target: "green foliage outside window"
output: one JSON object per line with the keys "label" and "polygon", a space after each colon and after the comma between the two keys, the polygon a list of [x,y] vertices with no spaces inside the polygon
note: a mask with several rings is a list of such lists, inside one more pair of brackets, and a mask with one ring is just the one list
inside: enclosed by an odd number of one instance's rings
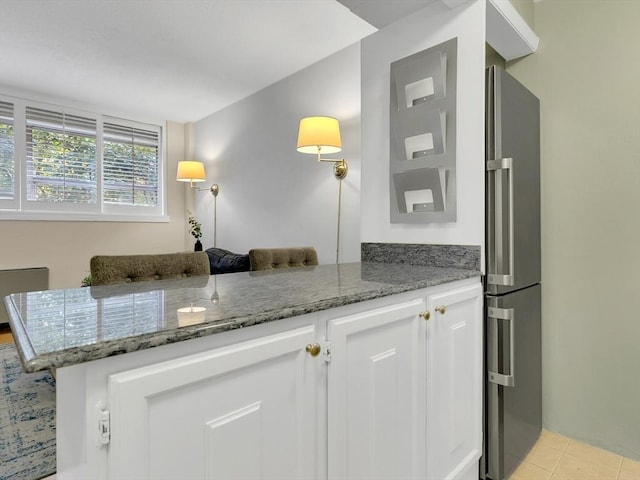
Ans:
{"label": "green foliage outside window", "polygon": [[[3,203],[16,211],[41,210],[23,201],[62,204],[52,208],[43,207],[42,211],[103,213],[112,214],[157,215],[162,212],[161,157],[161,131],[159,127],[126,120],[113,119],[95,114],[80,115],[20,102],[13,103],[0,98],[0,201],[15,200],[16,190],[21,190],[21,198],[17,203]],[[25,122],[18,130],[20,138],[16,138],[15,118],[24,116]],[[106,209],[96,208],[102,205],[110,205]],[[21,185],[16,184],[17,178],[21,178]],[[17,175],[23,167],[24,175]],[[24,112],[17,116],[16,111]]]}
{"label": "green foliage outside window", "polygon": [[158,150],[156,146],[135,145],[108,141],[104,141],[104,189],[103,196],[106,203],[149,206],[157,206]]}
{"label": "green foliage outside window", "polygon": [[12,199],[14,195],[14,130],[13,125],[0,123],[0,199]]}
{"label": "green foliage outside window", "polygon": [[97,200],[97,178],[96,141],[95,134],[91,135],[75,134],[55,129],[50,129],[29,127],[26,132],[29,140],[27,150],[27,174],[30,179],[28,186],[27,199],[34,201],[83,203],[95,204]]}

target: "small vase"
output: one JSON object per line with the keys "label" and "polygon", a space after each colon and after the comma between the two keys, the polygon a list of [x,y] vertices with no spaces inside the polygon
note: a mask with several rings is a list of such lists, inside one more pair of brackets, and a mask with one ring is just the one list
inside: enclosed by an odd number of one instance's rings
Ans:
{"label": "small vase", "polygon": [[195,244],[194,247],[194,251],[202,251],[203,249],[202,243],[201,243],[199,239],[198,239]]}

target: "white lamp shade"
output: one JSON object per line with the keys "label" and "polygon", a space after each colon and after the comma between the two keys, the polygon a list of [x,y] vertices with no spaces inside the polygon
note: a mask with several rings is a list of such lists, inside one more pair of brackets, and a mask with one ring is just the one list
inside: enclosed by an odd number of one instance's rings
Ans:
{"label": "white lamp shade", "polygon": [[205,173],[204,165],[202,162],[194,161],[180,161],[178,164],[177,171],[176,180],[186,182],[202,182],[206,180]]}
{"label": "white lamp shade", "polygon": [[325,117],[317,116],[304,118],[300,121],[298,134],[297,149],[299,152],[313,154],[327,154],[336,153],[341,151],[341,139],[338,120],[331,117]]}

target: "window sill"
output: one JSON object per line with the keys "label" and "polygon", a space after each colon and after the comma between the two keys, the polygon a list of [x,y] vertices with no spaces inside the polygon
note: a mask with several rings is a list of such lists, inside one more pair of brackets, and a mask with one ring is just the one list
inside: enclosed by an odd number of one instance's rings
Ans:
{"label": "window sill", "polygon": [[0,210],[0,221],[6,220],[25,221],[78,221],[97,222],[125,222],[148,223],[168,223],[171,218],[167,215],[160,215],[156,216],[146,215],[132,215],[96,213],[68,213],[46,212],[4,211]]}

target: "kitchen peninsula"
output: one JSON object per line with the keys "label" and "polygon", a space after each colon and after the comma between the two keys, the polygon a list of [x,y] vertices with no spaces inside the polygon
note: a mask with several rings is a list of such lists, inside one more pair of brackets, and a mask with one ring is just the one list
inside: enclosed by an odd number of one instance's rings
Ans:
{"label": "kitchen peninsula", "polygon": [[475,478],[481,445],[481,299],[480,272],[472,269],[366,262],[140,283],[15,294],[4,300],[25,371],[56,370],[57,382],[57,479],[188,478],[372,478],[372,472],[381,477],[424,478]]}

